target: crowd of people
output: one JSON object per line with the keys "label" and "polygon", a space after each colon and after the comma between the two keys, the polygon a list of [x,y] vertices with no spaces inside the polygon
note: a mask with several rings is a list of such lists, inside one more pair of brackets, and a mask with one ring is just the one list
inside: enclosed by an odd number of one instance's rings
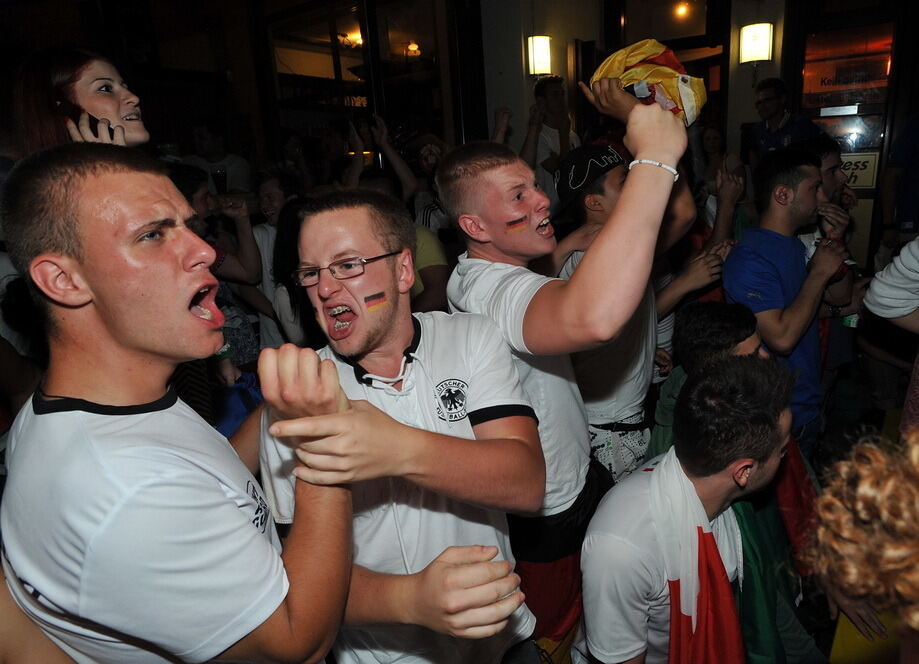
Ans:
{"label": "crowd of people", "polygon": [[[919,377],[906,389],[912,359],[888,329],[919,333],[919,246],[906,225],[886,239],[897,255],[874,280],[861,275],[847,248],[856,196],[846,185],[839,143],[789,111],[783,82],[767,78],[757,88],[758,123],[744,159],[725,153],[722,129],[713,123],[688,128],[678,114],[638,100],[611,77],[578,88],[614,132],[572,127],[563,79],[540,78],[522,144],[508,142],[509,111],[497,109],[492,137],[452,147],[429,134],[400,150],[379,115],[321,149],[288,130],[279,159],[254,171],[215,121],[194,128],[194,154],[152,154],[139,100],[107,58],[87,50],[56,48],[29,58],[16,81],[16,162],[1,184],[3,322],[0,331],[7,477],[0,512],[4,590],[0,595],[0,653],[10,662],[427,662],[433,664],[827,662],[837,610],[868,640],[889,637],[878,611],[898,608],[905,663],[919,627],[919,435],[908,429],[919,406]],[[903,404],[903,444],[867,439],[826,474],[828,397],[857,359],[870,379],[872,424]],[[368,168],[365,147],[382,157]]]}

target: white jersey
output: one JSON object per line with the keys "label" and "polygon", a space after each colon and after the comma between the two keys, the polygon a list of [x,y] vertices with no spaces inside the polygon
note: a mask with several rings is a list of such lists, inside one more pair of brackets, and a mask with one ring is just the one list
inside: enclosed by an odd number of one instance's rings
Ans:
{"label": "white jersey", "polygon": [[[185,662],[207,662],[263,623],[280,605],[289,589],[280,554],[280,544],[259,486],[227,441],[171,392],[149,404],[126,407],[103,406],[76,399],[34,396],[14,422],[8,454],[9,476],[0,514],[3,543],[11,568],[22,584],[6,579],[17,602],[43,630],[77,662],[126,664],[167,661],[161,655],[125,642],[124,637],[142,638]],[[85,618],[124,636],[105,635],[64,618],[61,614]],[[33,593],[23,597],[23,585]]]}
{"label": "white jersey", "polygon": [[[413,342],[406,352],[401,391],[367,373],[358,365],[349,363],[326,347],[318,351],[321,358],[335,361],[343,390],[350,400],[365,400],[406,426],[474,440],[473,425],[509,416],[534,414],[519,384],[512,358],[494,325],[482,316],[415,313]],[[419,572],[451,545],[493,545],[499,548],[497,559],[513,560],[508,540],[506,517],[502,512],[482,508],[439,494],[400,478],[385,478],[352,484],[354,563],[377,572],[402,575]],[[536,619],[524,604],[514,613],[507,628],[493,638],[468,640],[439,635],[419,626],[391,624],[342,627],[334,648],[339,664],[388,662],[446,664],[498,662],[509,647],[531,635]],[[267,432],[268,416],[262,418],[260,458],[266,493],[277,521],[288,522],[293,518],[293,449]]]}
{"label": "white jersey", "polygon": [[589,440],[586,414],[568,354],[543,356],[533,355],[525,345],[523,333],[523,321],[531,299],[541,287],[552,280],[522,267],[470,258],[464,253],[449,280],[447,294],[451,310],[484,314],[496,322],[512,351],[522,385],[539,419],[539,433],[546,465],[546,493],[539,515],[544,516],[560,513],[572,505],[584,486],[589,462]]}
{"label": "white jersey", "polygon": [[[654,292],[649,284],[639,306],[615,340],[596,348],[574,354],[572,359],[579,388],[585,404],[590,425],[617,423],[642,412],[644,400],[652,380],[657,337],[656,333],[657,319]],[[569,280],[586,252],[576,251],[567,260],[559,276]]]}

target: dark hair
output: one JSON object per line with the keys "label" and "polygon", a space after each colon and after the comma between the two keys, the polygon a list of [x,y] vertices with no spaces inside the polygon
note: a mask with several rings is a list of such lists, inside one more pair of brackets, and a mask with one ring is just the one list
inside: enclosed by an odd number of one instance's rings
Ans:
{"label": "dark hair", "polygon": [[111,62],[108,58],[84,49],[74,48],[54,48],[41,51],[28,58],[19,69],[15,84],[13,98],[13,114],[17,145],[20,156],[26,156],[39,150],[71,142],[64,120],[67,115],[58,108],[62,102],[74,103],[73,86],[84,69],[93,61]]}
{"label": "dark hair", "polygon": [[816,157],[822,162],[823,159],[832,154],[841,155],[842,149],[839,143],[834,138],[822,133],[819,135],[807,138],[792,144],[789,148],[799,150],[810,153]]}
{"label": "dark hair", "polygon": [[388,195],[372,190],[357,188],[332,191],[318,196],[305,199],[298,207],[301,222],[314,215],[325,212],[350,208],[368,208],[378,238],[387,252],[409,248],[414,256],[416,241],[416,237],[413,222],[402,202]]}
{"label": "dark hair", "polygon": [[197,167],[182,163],[175,162],[168,165],[168,176],[173,183],[186,200],[191,204],[192,198],[199,190],[203,186],[207,186],[208,182],[208,173]]}
{"label": "dark hair", "polygon": [[533,93],[535,98],[545,98],[547,94],[547,88],[552,85],[557,84],[561,85],[564,83],[564,79],[559,76],[551,75],[553,76],[545,76],[538,79],[534,86]]}
{"label": "dark hair", "polygon": [[302,196],[306,193],[304,190],[304,184],[302,176],[296,172],[284,167],[273,167],[260,172],[258,179],[258,186],[260,187],[267,182],[275,180],[286,199],[292,196]]}
{"label": "dark hair", "polygon": [[813,166],[819,170],[821,166],[820,160],[812,154],[798,149],[788,148],[767,153],[762,159],[755,170],[754,179],[757,211],[762,214],[769,208],[774,190],[777,186],[783,185],[795,189],[806,177],[801,168],[805,166]]}
{"label": "dark hair", "polygon": [[674,416],[674,446],[678,459],[689,474],[699,477],[706,477],[720,472],[736,459],[751,458],[759,462],[765,461],[780,443],[778,425],[779,416],[789,405],[794,382],[793,376],[774,358],[762,358],[755,356],[725,357],[708,365],[705,371],[690,376],[684,385],[677,400]]}
{"label": "dark hair", "polygon": [[778,96],[787,96],[787,88],[784,82],[778,78],[772,77],[761,80],[756,86],[755,92],[758,93],[768,90],[772,90]]}
{"label": "dark hair", "polygon": [[276,283],[283,286],[287,291],[292,308],[297,313],[302,327],[308,332],[308,338],[315,338],[315,324],[311,325],[312,309],[305,289],[294,283],[293,273],[299,264],[299,234],[307,202],[302,198],[295,198],[285,203],[279,213],[272,260],[271,272]]}
{"label": "dark hair", "polygon": [[748,338],[756,332],[757,322],[753,312],[742,304],[715,302],[696,302],[688,305],[677,311],[673,336],[673,345],[675,360],[690,375],[698,373],[710,362],[730,353],[734,346]]}
{"label": "dark hair", "polygon": [[503,144],[486,141],[473,141],[457,147],[445,155],[438,167],[435,179],[436,186],[441,200],[447,213],[454,222],[462,214],[470,211],[468,207],[467,195],[475,179],[488,171],[512,164],[520,160],[517,154],[509,147]]}
{"label": "dark hair", "polygon": [[32,288],[33,295],[37,295],[28,273],[29,264],[37,256],[46,252],[54,252],[81,260],[83,255],[77,207],[82,190],[81,184],[87,177],[113,173],[135,172],[167,175],[166,166],[136,150],[104,143],[67,143],[31,155],[20,161],[11,172],[4,184],[0,206],[0,217],[3,221],[7,247],[12,262],[25,277]]}

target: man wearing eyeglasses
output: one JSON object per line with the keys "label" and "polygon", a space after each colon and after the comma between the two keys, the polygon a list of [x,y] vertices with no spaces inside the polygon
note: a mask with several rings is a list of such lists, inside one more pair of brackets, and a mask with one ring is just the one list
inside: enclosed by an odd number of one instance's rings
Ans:
{"label": "man wearing eyeglasses", "polygon": [[763,80],[756,86],[755,107],[762,121],[753,126],[753,144],[748,156],[751,167],[755,168],[765,153],[784,148],[798,141],[820,135],[822,131],[813,122],[797,114],[792,114],[787,111],[787,89],[783,81],[777,78],[768,78]]}
{"label": "man wearing eyeglasses", "polygon": [[[522,390],[510,352],[494,324],[481,315],[410,312],[415,234],[411,221],[400,202],[371,190],[350,190],[327,194],[303,203],[296,282],[305,289],[329,344],[317,354],[335,366],[351,408],[344,413],[275,423],[270,410],[263,415],[259,458],[265,488],[276,520],[282,523],[293,519],[293,481],[288,468],[300,458],[299,478],[318,485],[351,484],[354,503],[354,567],[345,619],[334,648],[338,663],[373,662],[538,662],[535,646],[529,639],[536,619],[523,602],[508,539],[505,512],[533,512],[541,506],[545,484],[545,469],[535,416]],[[282,441],[299,435],[304,442],[294,449]],[[294,352],[286,345],[279,353]]]}

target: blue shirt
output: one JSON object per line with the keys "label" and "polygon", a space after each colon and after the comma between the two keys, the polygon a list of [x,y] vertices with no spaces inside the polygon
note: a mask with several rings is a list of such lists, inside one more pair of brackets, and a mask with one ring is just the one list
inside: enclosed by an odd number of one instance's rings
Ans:
{"label": "blue shirt", "polygon": [[[788,308],[798,295],[807,275],[804,244],[795,236],[789,237],[761,228],[751,228],[745,233],[742,240],[730,253],[724,266],[723,275],[724,288],[729,301],[745,305],[755,313],[770,310]],[[786,356],[775,354],[791,370],[797,372],[791,407],[794,429],[806,424],[819,415],[822,398],[819,340],[815,316],[790,354]]]}
{"label": "blue shirt", "polygon": [[753,146],[758,157],[762,157],[769,152],[785,148],[794,143],[804,139],[813,137],[821,134],[821,129],[807,118],[793,114],[786,114],[778,128],[774,131],[770,131],[765,121],[757,122],[753,128]]}

